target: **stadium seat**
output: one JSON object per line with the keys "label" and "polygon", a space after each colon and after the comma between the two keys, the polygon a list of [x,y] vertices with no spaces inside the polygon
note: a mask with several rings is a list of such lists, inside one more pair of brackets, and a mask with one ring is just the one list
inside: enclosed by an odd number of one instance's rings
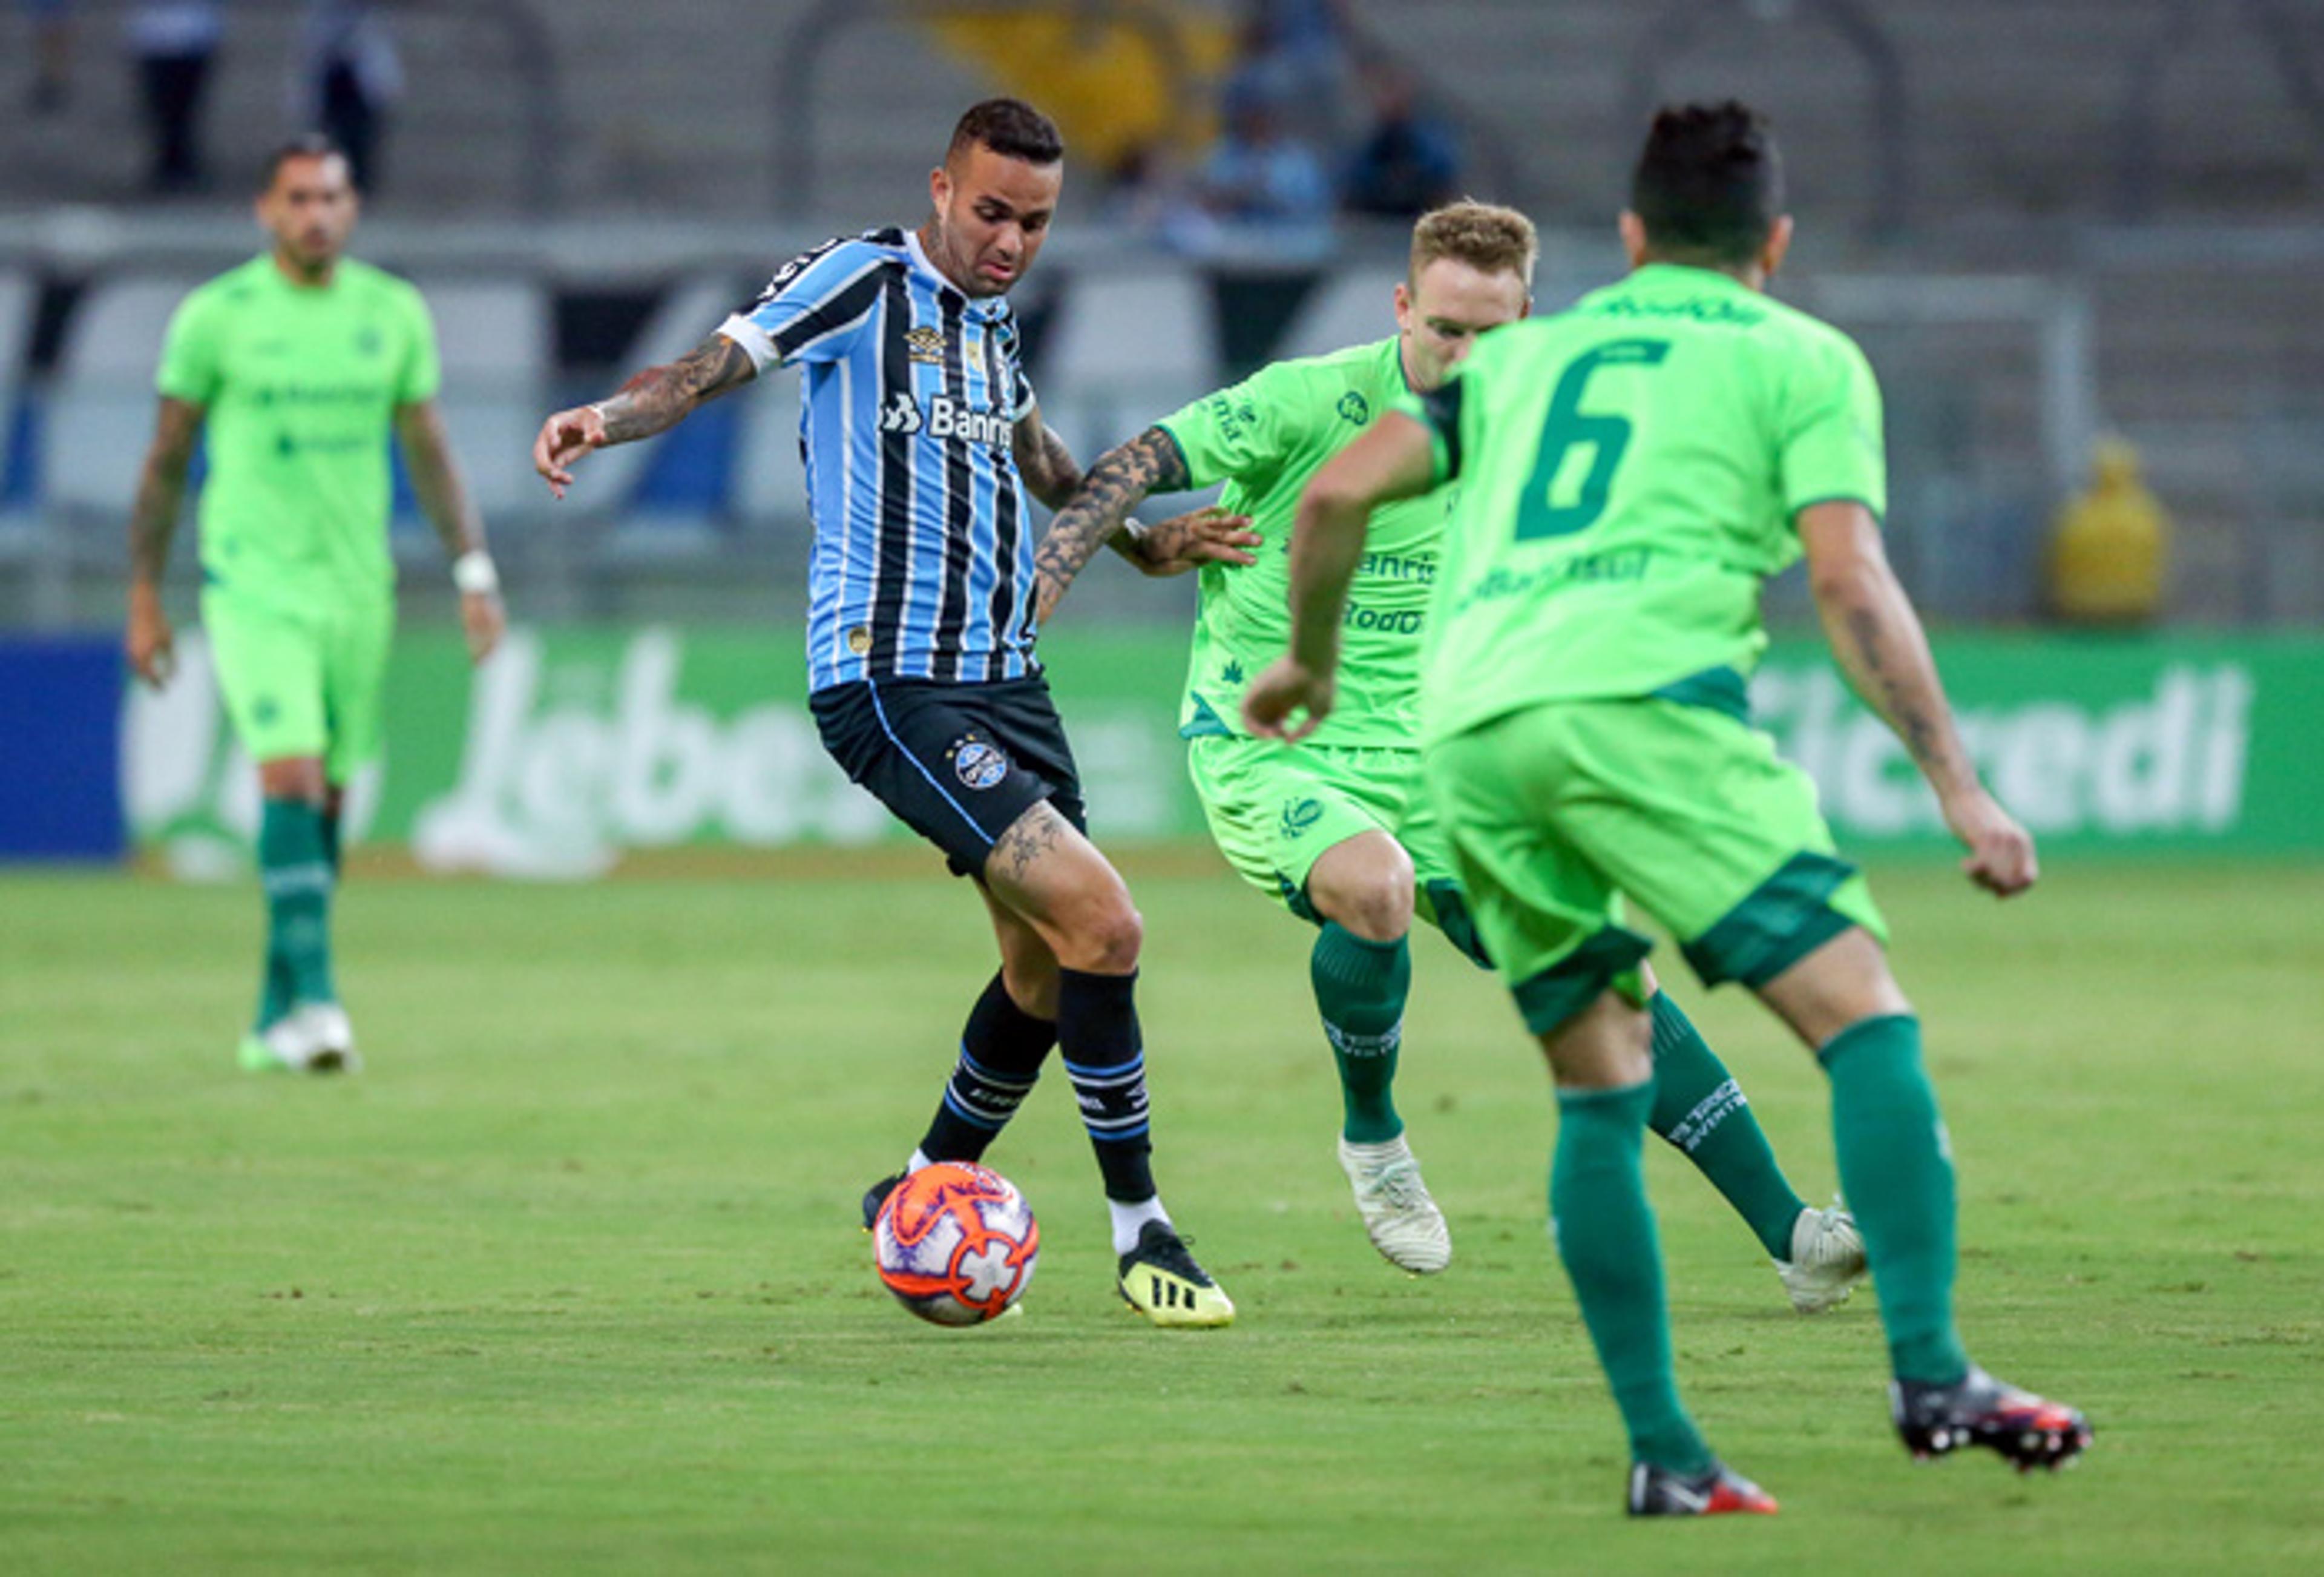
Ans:
{"label": "stadium seat", "polygon": [[29,273],[15,270],[0,270],[0,502],[8,497],[14,456],[15,421],[23,384],[27,348],[37,295],[36,284]]}
{"label": "stadium seat", "polygon": [[[722,274],[685,279],[666,293],[619,360],[623,373],[674,361],[701,343],[750,291],[732,278]],[[613,447],[590,458],[584,493],[593,508],[622,512],[623,520],[647,472],[660,450],[653,443]],[[765,392],[754,389],[739,397],[758,400]]]}
{"label": "stadium seat", "polygon": [[1392,265],[1346,271],[1321,281],[1294,318],[1275,354],[1278,358],[1314,355],[1384,338],[1395,331],[1392,292],[1404,275]]}
{"label": "stadium seat", "polygon": [[1046,418],[1083,464],[1218,383],[1221,369],[1214,308],[1207,282],[1194,269],[1077,274],[1066,289],[1043,354],[1036,358],[1036,386]]}
{"label": "stadium seat", "polygon": [[199,281],[192,278],[130,277],[108,281],[92,287],[72,317],[51,383],[42,447],[42,493],[47,503],[58,510],[124,517],[134,499],[142,459],[152,438],[155,403],[152,383],[159,347],[173,309]]}
{"label": "stadium seat", "polygon": [[439,403],[468,484],[488,523],[495,513],[537,512],[549,499],[531,466],[530,449],[542,419],[548,414],[546,375],[550,363],[551,328],[547,300],[541,287],[530,281],[506,277],[417,280],[434,318],[444,374]]}
{"label": "stadium seat", "polygon": [[806,475],[800,452],[800,425],[803,393],[802,374],[793,372],[775,375],[734,397],[741,402],[739,447],[735,459],[734,504],[745,518],[754,521],[770,520],[806,524]]}

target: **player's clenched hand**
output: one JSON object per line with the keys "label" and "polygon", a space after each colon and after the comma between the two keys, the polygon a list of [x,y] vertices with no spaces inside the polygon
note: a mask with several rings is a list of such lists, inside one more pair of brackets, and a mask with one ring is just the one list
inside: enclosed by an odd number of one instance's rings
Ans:
{"label": "player's clenched hand", "polygon": [[134,671],[149,686],[158,690],[167,684],[174,672],[173,630],[159,604],[158,595],[142,584],[132,589],[125,647],[126,654]]}
{"label": "player's clenched hand", "polygon": [[1143,574],[1155,576],[1174,576],[1212,562],[1247,566],[1257,563],[1250,549],[1259,545],[1261,539],[1251,528],[1249,518],[1213,504],[1147,526],[1132,545],[1133,560]]}
{"label": "player's clenched hand", "polygon": [[481,663],[496,649],[505,632],[506,622],[503,604],[498,594],[490,592],[470,592],[460,596],[460,611],[464,632],[473,662]]}
{"label": "player's clenched hand", "polygon": [[608,441],[603,413],[594,405],[559,411],[547,420],[535,441],[532,456],[536,471],[546,480],[553,495],[561,500],[573,480],[570,467],[590,450],[605,446]]}
{"label": "player's clenched hand", "polygon": [[1334,681],[1330,675],[1317,675],[1287,656],[1277,659],[1252,682],[1243,696],[1242,715],[1246,726],[1255,736],[1296,742],[1311,734],[1329,715],[1334,702]]}
{"label": "player's clenched hand", "polygon": [[2038,862],[2032,835],[1988,793],[1979,788],[1943,806],[1947,825],[1969,851],[1961,868],[1973,882],[1997,896],[2008,897],[2029,889],[2038,878]]}

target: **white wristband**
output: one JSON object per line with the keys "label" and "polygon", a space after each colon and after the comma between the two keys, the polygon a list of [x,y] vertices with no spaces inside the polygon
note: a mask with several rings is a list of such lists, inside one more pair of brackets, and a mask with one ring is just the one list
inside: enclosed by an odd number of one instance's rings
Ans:
{"label": "white wristband", "polygon": [[1121,528],[1133,544],[1142,541],[1150,528],[1133,518],[1125,517],[1121,523]]}
{"label": "white wristband", "polygon": [[453,562],[451,573],[454,585],[463,595],[487,595],[498,592],[500,585],[495,565],[487,552],[479,549],[463,552]]}

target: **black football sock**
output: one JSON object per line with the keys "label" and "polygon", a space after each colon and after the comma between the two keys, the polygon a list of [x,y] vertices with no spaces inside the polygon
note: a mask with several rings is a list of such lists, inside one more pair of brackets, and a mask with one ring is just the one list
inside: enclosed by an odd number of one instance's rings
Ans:
{"label": "black football sock", "polygon": [[997,973],[970,1013],[962,1037],[959,1061],[918,1149],[930,1160],[978,1161],[1035,1085],[1042,1064],[1058,1038],[1058,1025],[1027,1013],[1010,998],[1001,975]]}
{"label": "black football sock", "polygon": [[1058,1036],[1062,1056],[1074,1089],[1110,1201],[1131,1204],[1153,1199],[1157,1192],[1151,1174],[1148,1103],[1139,1027],[1134,1002],[1136,974],[1105,975],[1065,969],[1060,972]]}

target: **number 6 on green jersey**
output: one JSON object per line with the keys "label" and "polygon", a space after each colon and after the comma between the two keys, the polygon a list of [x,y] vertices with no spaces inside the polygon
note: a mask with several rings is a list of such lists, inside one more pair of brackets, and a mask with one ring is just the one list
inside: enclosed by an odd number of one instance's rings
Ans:
{"label": "number 6 on green jersey", "polygon": [[[1610,341],[1590,350],[1570,363],[1556,385],[1543,425],[1536,462],[1517,512],[1515,538],[1519,541],[1573,535],[1594,524],[1606,509],[1615,473],[1628,447],[1634,429],[1623,415],[1586,413],[1579,408],[1588,383],[1604,366],[1655,366],[1666,357],[1672,346],[1668,340],[1637,338]],[[1562,504],[1553,502],[1552,492],[1572,450],[1582,444],[1593,447],[1590,466],[1574,503]]]}

